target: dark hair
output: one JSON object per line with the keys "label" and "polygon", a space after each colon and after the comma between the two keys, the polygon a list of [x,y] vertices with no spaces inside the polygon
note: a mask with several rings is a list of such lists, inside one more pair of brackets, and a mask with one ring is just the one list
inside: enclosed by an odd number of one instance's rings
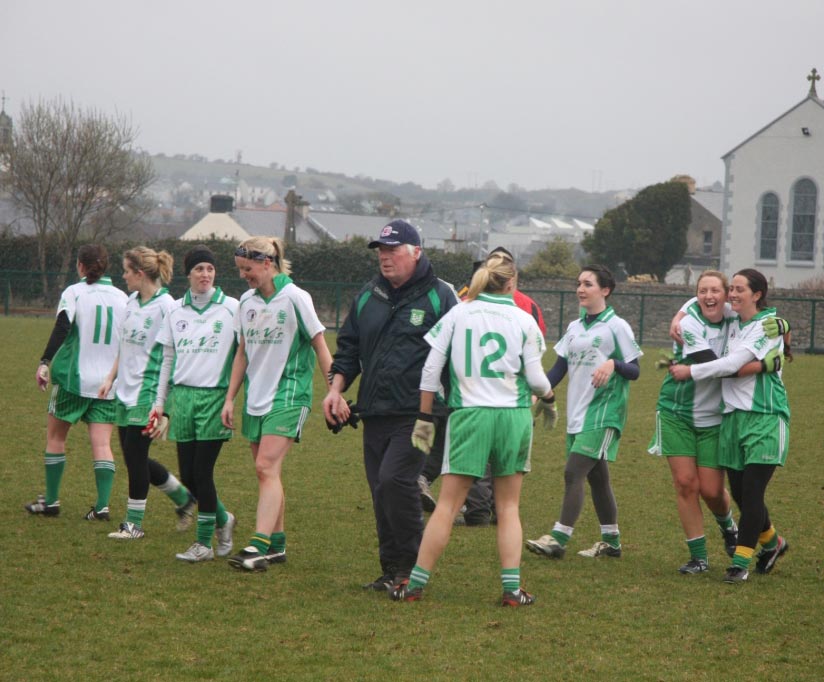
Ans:
{"label": "dark hair", "polygon": [[87,284],[92,284],[98,281],[105,273],[108,267],[108,255],[107,251],[103,245],[93,244],[85,244],[78,249],[77,262],[83,266],[85,274],[85,279]]}
{"label": "dark hair", "polygon": [[734,276],[741,276],[746,279],[749,287],[753,293],[761,293],[760,297],[756,302],[756,309],[761,310],[767,307],[768,281],[763,274],[755,269],[748,268],[736,272]]}
{"label": "dark hair", "polygon": [[598,264],[590,264],[580,267],[579,275],[585,271],[592,272],[596,277],[596,279],[600,287],[609,289],[609,294],[607,294],[607,298],[613,293],[616,285],[615,279],[613,274],[606,266]]}

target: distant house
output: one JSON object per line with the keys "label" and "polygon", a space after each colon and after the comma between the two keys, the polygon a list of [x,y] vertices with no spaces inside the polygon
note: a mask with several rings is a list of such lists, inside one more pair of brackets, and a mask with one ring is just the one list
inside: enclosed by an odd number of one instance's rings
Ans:
{"label": "distant house", "polygon": [[227,195],[215,195],[210,198],[210,212],[194,225],[181,235],[180,240],[200,241],[212,238],[224,239],[239,242],[249,238],[250,234],[232,217],[233,201],[232,197]]}
{"label": "distant house", "polygon": [[814,68],[808,79],[811,84],[806,97],[780,116],[746,139],[722,157],[726,166],[722,234],[720,254],[722,270],[729,274],[746,267],[755,267],[780,287],[791,287],[824,273],[824,231],[822,227],[821,193],[824,186],[824,102],[817,96],[816,83],[820,78]]}

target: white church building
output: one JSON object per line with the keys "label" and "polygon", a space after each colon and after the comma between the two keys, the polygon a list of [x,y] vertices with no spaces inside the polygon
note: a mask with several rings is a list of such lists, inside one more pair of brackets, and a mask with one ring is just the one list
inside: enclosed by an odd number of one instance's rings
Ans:
{"label": "white church building", "polygon": [[816,83],[820,78],[814,68],[807,78],[811,83],[808,94],[803,100],[742,142],[722,157],[725,164],[725,186],[721,243],[721,271],[731,274],[743,268],[754,267],[764,273],[775,287],[792,287],[824,274],[824,217],[822,213],[822,192],[824,188],[824,102],[817,96]]}

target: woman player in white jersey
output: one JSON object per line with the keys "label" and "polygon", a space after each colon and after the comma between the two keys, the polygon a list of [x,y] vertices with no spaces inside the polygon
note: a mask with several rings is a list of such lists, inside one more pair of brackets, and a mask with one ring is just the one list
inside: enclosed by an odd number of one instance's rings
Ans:
{"label": "woman player in white jersey", "polygon": [[144,537],[143,522],[150,483],[160,489],[177,505],[178,529],[185,530],[191,523],[195,500],[186,488],[161,464],[147,456],[152,438],[162,435],[168,425],[168,418],[157,421],[149,418],[156,397],[163,346],[156,345],[156,338],[173,300],[163,285],[171,280],[173,259],[166,251],[157,252],[143,245],[127,251],[123,257],[123,278],[131,294],[127,303],[125,317],[121,326],[119,351],[111,370],[99,389],[99,395],[108,395],[116,378],[116,422],[129,477],[129,492],[126,518],[117,531],[109,534],[110,538],[132,540]]}
{"label": "woman player in white jersey", "polygon": [[33,502],[24,506],[30,513],[46,516],[57,516],[60,511],[59,491],[65,464],[65,444],[70,427],[80,420],[87,422],[97,491],[97,500],[84,518],[88,520],[109,520],[109,503],[115,471],[110,441],[115,415],[114,400],[110,392],[98,399],[98,389],[111,366],[117,353],[120,323],[125,311],[126,297],[104,274],[108,266],[108,253],[102,245],[88,244],[79,248],[76,266],[81,281],[70,286],[62,293],[53,330],[36,372],[36,381],[41,390],[45,390],[51,377],[53,388],[49,405],[45,459],[46,491]]}
{"label": "woman player in white jersey", "polygon": [[492,472],[498,523],[497,534],[503,589],[502,606],[518,606],[534,604],[534,597],[520,587],[522,539],[519,505],[523,474],[529,471],[532,440],[532,392],[544,399],[553,398],[551,386],[542,370],[541,358],[545,349],[544,339],[533,317],[516,306],[512,299],[517,273],[512,259],[493,253],[472,277],[466,303],[453,307],[425,336],[431,347],[421,378],[420,414],[412,434],[412,444],[428,454],[434,442],[435,430],[431,409],[444,367],[448,364],[451,381],[448,403],[452,410],[447,424],[440,496],[422,538],[418,558],[409,578],[390,590],[390,598],[397,601],[415,601],[420,599],[435,564],[449,540],[454,520],[474,480],[483,477],[489,463]]}
{"label": "woman player in white jersey", "polygon": [[[286,541],[284,521],[285,504],[281,475],[283,460],[294,442],[299,440],[303,425],[310,412],[312,400],[312,385],[316,355],[324,376],[329,376],[332,359],[323,335],[324,328],[317,316],[309,294],[295,285],[290,278],[290,262],[284,259],[284,244],[279,238],[253,237],[242,242],[235,252],[235,261],[240,274],[250,287],[241,297],[234,329],[240,339],[221,416],[226,428],[234,428],[234,400],[245,378],[246,396],[241,432],[250,442],[259,484],[259,494],[255,532],[247,546],[228,560],[231,567],[249,571],[265,571],[269,565],[286,561]],[[337,414],[344,421],[350,415],[344,401]]]}
{"label": "woman player in white jersey", "polygon": [[724,410],[719,439],[719,464],[726,469],[732,494],[740,510],[738,541],[732,564],[724,576],[725,583],[740,583],[748,579],[748,569],[758,542],[763,546],[757,557],[756,572],[768,574],[789,546],[785,539],[776,533],[764,501],[766,488],[777,466],[784,466],[788,450],[790,411],[780,371],[741,376],[735,374],[747,363],[764,360],[773,348],[789,353],[781,336],[770,341],[763,327],[764,320],[775,316],[775,309],[767,306],[768,284],[762,273],[752,269],[743,269],[733,276],[728,299],[738,319],[730,322],[723,358],[709,362],[692,365],[677,364],[670,368],[671,376],[680,381],[691,378],[697,381],[722,377],[722,391]]}
{"label": "woman player in white jersey", "polygon": [[529,551],[553,559],[562,559],[583,506],[585,481],[589,482],[594,506],[600,523],[601,537],[591,548],[577,552],[584,557],[620,557],[622,552],[617,516],[617,507],[610,481],[608,463],[616,460],[622,430],[626,422],[629,381],[637,379],[640,373],[638,359],[642,353],[627,322],[617,316],[607,300],[616,287],[612,272],[602,265],[583,266],[578,278],[577,295],[582,311],[581,317],[569,324],[565,334],[554,347],[558,358],[547,376],[554,387],[568,372],[567,411],[567,460],[564,473],[565,490],[560,517],[549,534],[526,542]]}
{"label": "woman player in white jersey", "polygon": [[[232,432],[222,424],[221,414],[237,343],[233,322],[238,308],[238,300],[225,295],[215,284],[215,256],[208,247],[199,244],[184,255],[184,266],[190,286],[185,295],[171,306],[156,340],[164,348],[157,395],[151,420],[162,420],[170,376],[174,385],[169,402],[170,422],[170,438],[176,442],[179,470],[183,484],[194,494],[198,504],[196,540],[186,551],[176,555],[177,559],[192,563],[211,560],[216,556],[228,556],[233,547],[232,534],[235,523],[235,516],[227,511],[217,495],[214,479],[214,468],[224,442],[230,438]],[[212,550],[212,538],[217,530],[218,546]]]}

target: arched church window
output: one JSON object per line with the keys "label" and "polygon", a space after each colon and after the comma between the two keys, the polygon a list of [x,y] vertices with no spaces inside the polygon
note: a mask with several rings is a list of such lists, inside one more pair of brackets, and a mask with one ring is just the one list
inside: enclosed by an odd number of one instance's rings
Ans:
{"label": "arched church window", "polygon": [[762,260],[777,260],[777,254],[778,230],[779,210],[779,201],[778,197],[775,193],[769,192],[762,196],[759,214],[760,219],[759,232],[759,245],[758,258]]}
{"label": "arched church window", "polygon": [[792,196],[792,226],[790,246],[790,261],[814,261],[814,256],[817,190],[815,184],[810,180],[805,178],[797,181],[793,187]]}

